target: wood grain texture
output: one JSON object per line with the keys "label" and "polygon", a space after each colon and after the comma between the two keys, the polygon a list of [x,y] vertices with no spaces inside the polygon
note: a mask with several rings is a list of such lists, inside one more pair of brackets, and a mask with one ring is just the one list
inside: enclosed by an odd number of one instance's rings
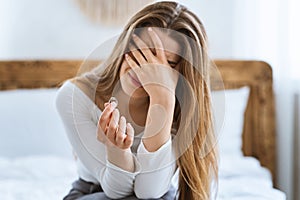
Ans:
{"label": "wood grain texture", "polygon": [[[275,120],[274,99],[272,77],[272,69],[267,63],[259,61],[218,60],[214,60],[223,79],[224,85],[226,89],[232,89],[244,86],[249,86],[251,90],[249,99],[245,114],[243,134],[243,144],[242,148],[244,155],[256,157],[260,161],[261,165],[267,167],[271,172],[273,177],[273,181],[276,187],[276,147]],[[33,61],[29,60],[27,61],[0,61],[0,90],[4,90],[24,88],[48,88],[57,87],[66,80],[78,74],[82,61],[78,60],[45,60]],[[220,83],[216,81],[216,77],[212,73],[211,77],[213,89],[220,89]]]}

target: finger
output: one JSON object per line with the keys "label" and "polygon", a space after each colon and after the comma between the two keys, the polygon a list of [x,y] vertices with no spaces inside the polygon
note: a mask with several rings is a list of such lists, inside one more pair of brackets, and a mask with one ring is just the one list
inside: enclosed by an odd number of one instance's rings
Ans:
{"label": "finger", "polygon": [[98,123],[97,130],[97,140],[105,144],[106,140],[106,136],[103,129],[99,126],[99,125]]}
{"label": "finger", "polygon": [[130,67],[135,73],[138,77],[139,79],[139,75],[141,71],[141,69],[131,57],[127,54],[125,54],[125,57],[126,61]]}
{"label": "finger", "polygon": [[[102,131],[101,129],[101,131],[97,131],[97,140],[103,143],[105,143],[105,136]],[[98,128],[98,130],[99,130],[99,129]]]}
{"label": "finger", "polygon": [[145,57],[146,57],[147,61],[151,62],[153,60],[154,56],[152,52],[145,42],[139,37],[135,34],[133,34],[133,39],[139,50],[141,50],[141,51]]}
{"label": "finger", "polygon": [[125,58],[127,62],[131,68],[139,68],[139,67],[135,61],[127,54],[125,54]]}
{"label": "finger", "polygon": [[119,116],[120,114],[118,109],[115,109],[112,114],[111,120],[110,120],[106,135],[109,140],[114,144],[115,144],[116,130],[117,132],[119,121]]}
{"label": "finger", "polygon": [[126,126],[126,137],[124,141],[124,148],[128,148],[131,147],[134,139],[134,130],[131,124],[129,123],[127,123]]}
{"label": "finger", "polygon": [[100,118],[98,122],[98,125],[102,130],[104,133],[107,125],[108,125],[110,118],[111,114],[116,107],[117,106],[115,102],[112,102],[112,103],[105,107],[102,113],[101,114]]}
{"label": "finger", "polygon": [[134,49],[133,45],[129,45],[129,50],[130,50],[132,54],[140,65],[146,64],[147,62],[143,56],[138,49]]}
{"label": "finger", "polygon": [[163,44],[159,37],[151,27],[149,27],[148,30],[150,37],[154,45],[156,53],[156,55],[160,60],[165,61],[166,61],[166,57],[165,56]]}
{"label": "finger", "polygon": [[121,116],[119,124],[118,130],[116,134],[116,142],[117,146],[121,147],[123,146],[123,142],[126,136],[125,132],[126,130],[126,120],[124,116]]}

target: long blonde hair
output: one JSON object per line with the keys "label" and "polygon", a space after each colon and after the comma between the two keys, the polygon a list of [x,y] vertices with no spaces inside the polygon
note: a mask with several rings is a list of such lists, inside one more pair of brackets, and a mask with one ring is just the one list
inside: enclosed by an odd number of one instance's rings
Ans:
{"label": "long blonde hair", "polygon": [[[187,84],[179,80],[175,93],[180,93],[181,102],[180,106],[177,99],[175,107],[173,122],[177,131],[177,139],[176,146],[177,152],[182,152],[177,160],[177,164],[179,168],[179,200],[196,200],[209,199],[212,197],[211,190],[212,181],[217,179],[218,170],[217,159],[217,151],[215,147],[216,141],[213,128],[209,82],[209,68],[210,62],[207,53],[207,38],[205,30],[202,23],[195,14],[194,14],[185,7],[175,2],[158,2],[147,6],[132,17],[125,27],[118,40],[111,54],[100,67],[105,69],[100,72],[93,70],[93,73],[85,73],[81,76],[76,77],[76,81],[92,84],[97,84],[96,91],[96,96],[101,96],[106,102],[111,97],[114,88],[119,80],[120,67],[122,62],[124,53],[130,40],[131,36],[135,29],[148,26],[170,29],[181,33],[192,40],[182,38],[180,44],[183,49],[182,53],[189,61],[182,59],[179,64],[179,72],[186,80]],[[95,72],[98,73],[95,79]],[[95,102],[97,105],[97,98]]]}

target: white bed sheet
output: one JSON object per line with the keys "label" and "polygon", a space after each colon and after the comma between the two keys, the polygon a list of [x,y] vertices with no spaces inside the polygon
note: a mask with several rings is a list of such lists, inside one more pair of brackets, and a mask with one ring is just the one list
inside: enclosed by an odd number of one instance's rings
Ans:
{"label": "white bed sheet", "polygon": [[219,180],[219,184],[218,199],[227,200],[233,200],[237,199],[246,200],[264,200],[268,199],[273,200],[282,200],[286,199],[285,194],[279,190],[273,188],[273,185],[270,172],[265,168],[261,166],[258,160],[252,157],[236,156],[224,156],[220,158]]}
{"label": "white bed sheet", "polygon": [[52,156],[31,156],[33,157],[13,158],[15,159],[0,158],[0,199],[3,200],[60,200],[68,192],[71,187],[71,182],[74,181],[77,176],[76,167],[75,163],[71,160],[62,157]]}
{"label": "white bed sheet", "polygon": [[[60,200],[70,190],[71,184],[77,177],[76,166],[73,160],[55,156],[30,156],[32,157],[13,158],[0,158],[0,200],[35,200],[39,199],[48,200]],[[251,157],[223,156],[220,163],[219,186],[217,199],[222,200],[233,200],[237,199],[246,200],[260,200],[264,199],[281,200],[286,199],[284,193],[273,188],[269,171],[264,168],[262,168],[257,160]]]}

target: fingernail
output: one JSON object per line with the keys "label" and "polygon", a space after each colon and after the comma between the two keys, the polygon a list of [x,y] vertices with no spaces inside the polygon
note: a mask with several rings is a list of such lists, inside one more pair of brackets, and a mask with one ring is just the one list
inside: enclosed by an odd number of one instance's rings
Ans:
{"label": "fingernail", "polygon": [[133,37],[136,38],[138,36],[135,34],[133,34]]}
{"label": "fingernail", "polygon": [[150,27],[149,26],[148,31],[152,31],[152,28]]}

